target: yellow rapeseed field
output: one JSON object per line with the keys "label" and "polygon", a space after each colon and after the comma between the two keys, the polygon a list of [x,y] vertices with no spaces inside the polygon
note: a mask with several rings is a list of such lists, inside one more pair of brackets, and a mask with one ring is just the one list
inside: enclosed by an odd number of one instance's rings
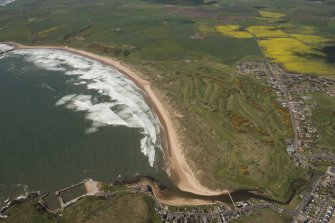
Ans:
{"label": "yellow rapeseed field", "polygon": [[251,26],[247,28],[248,31],[253,34],[258,38],[262,38],[277,37],[287,37],[288,35],[288,34],[280,30],[273,26]]}
{"label": "yellow rapeseed field", "polygon": [[262,17],[269,18],[281,18],[287,15],[284,15],[286,14],[276,12],[264,11],[259,11],[259,12]]}
{"label": "yellow rapeseed field", "polygon": [[241,26],[237,25],[220,25],[222,26],[217,26],[215,27],[217,31],[225,35],[236,38],[251,38],[253,37],[249,32],[241,30]]}
{"label": "yellow rapeseed field", "polygon": [[[329,39],[311,34],[315,31],[315,27],[307,26],[298,27],[292,24],[288,23],[277,26],[251,26],[247,28],[247,31],[242,30],[241,26],[237,25],[224,25],[215,27],[216,31],[228,36],[236,38],[251,38],[254,36],[258,39],[260,46],[264,51],[266,57],[273,59],[274,62],[282,64],[288,71],[296,73],[301,73],[327,75],[335,74],[335,66],[332,65],[326,62],[324,53],[319,50],[319,46],[329,41]],[[287,32],[280,30],[283,29]]]}
{"label": "yellow rapeseed field", "polygon": [[307,45],[297,39],[293,38],[269,38],[271,39],[261,40],[259,42],[265,53],[267,57],[272,58],[274,62],[281,63],[289,71],[297,73],[320,74],[325,75],[334,74],[334,66],[326,63],[322,58],[325,55],[320,51],[316,50],[312,45]]}

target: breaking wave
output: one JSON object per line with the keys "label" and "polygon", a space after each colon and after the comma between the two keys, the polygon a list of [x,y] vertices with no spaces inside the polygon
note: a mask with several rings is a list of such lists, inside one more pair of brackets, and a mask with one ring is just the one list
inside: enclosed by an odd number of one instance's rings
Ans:
{"label": "breaking wave", "polygon": [[14,47],[9,45],[0,43],[0,52],[6,52],[6,51],[14,49]]}
{"label": "breaking wave", "polygon": [[0,6],[4,6],[10,3],[16,1],[14,0],[0,0]]}
{"label": "breaking wave", "polygon": [[0,0],[0,6],[4,6],[10,3],[16,1],[14,0]]}
{"label": "breaking wave", "polygon": [[[105,126],[123,126],[140,129],[143,136],[141,140],[141,151],[148,159],[151,166],[153,166],[155,158],[155,149],[161,149],[159,137],[160,127],[158,119],[150,109],[144,98],[144,92],[140,89],[130,80],[123,75],[117,70],[85,57],[60,50],[38,49],[22,49],[15,50],[10,54],[16,54],[23,55],[26,61],[31,62],[38,67],[46,70],[57,71],[61,71],[73,78],[72,82],[73,86],[84,86],[88,90],[83,94],[69,94],[62,97],[56,102],[55,106],[64,106],[69,109],[77,111],[84,111],[86,114],[86,119],[90,120],[93,124],[85,131],[89,134],[98,131],[99,128]],[[97,100],[96,95],[101,96],[102,100]]]}

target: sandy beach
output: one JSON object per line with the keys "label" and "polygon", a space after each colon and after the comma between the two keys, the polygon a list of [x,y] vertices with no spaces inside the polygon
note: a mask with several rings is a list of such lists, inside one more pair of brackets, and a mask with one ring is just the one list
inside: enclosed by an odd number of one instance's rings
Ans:
{"label": "sandy beach", "polygon": [[226,193],[228,191],[217,191],[209,189],[200,184],[195,175],[186,161],[184,154],[171,118],[172,117],[159,99],[158,95],[151,86],[149,81],[144,80],[139,73],[128,66],[116,60],[88,52],[67,47],[55,46],[26,46],[11,42],[7,43],[14,46],[18,49],[46,49],[63,50],[89,58],[100,62],[103,64],[111,66],[120,71],[124,75],[130,79],[140,88],[145,92],[148,103],[151,108],[157,115],[162,125],[164,131],[161,132],[166,140],[165,151],[165,157],[169,167],[168,174],[169,172],[171,178],[179,189],[196,194],[210,196]]}
{"label": "sandy beach", "polygon": [[86,182],[85,182],[84,186],[86,193],[86,195],[92,196],[98,194],[99,192],[99,185],[100,183],[96,181],[94,181],[91,179],[90,179]]}

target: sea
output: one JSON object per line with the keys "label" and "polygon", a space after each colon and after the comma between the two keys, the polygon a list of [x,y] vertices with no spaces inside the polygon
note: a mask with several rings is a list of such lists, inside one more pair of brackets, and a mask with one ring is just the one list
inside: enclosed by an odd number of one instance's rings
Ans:
{"label": "sea", "polygon": [[10,3],[16,1],[14,0],[0,0],[0,6],[4,6]]}
{"label": "sea", "polygon": [[[53,194],[55,190],[77,183],[86,178],[92,178],[99,181],[110,182],[118,177],[130,178],[137,175],[149,175],[163,182],[169,182],[168,177],[164,169],[164,154],[161,141],[160,130],[161,126],[157,117],[151,110],[146,101],[144,92],[123,74],[113,68],[87,58],[61,50],[37,49],[21,49],[5,53],[0,59],[0,207],[7,200],[32,191],[49,192]],[[0,44],[0,48],[8,50],[8,46]]]}

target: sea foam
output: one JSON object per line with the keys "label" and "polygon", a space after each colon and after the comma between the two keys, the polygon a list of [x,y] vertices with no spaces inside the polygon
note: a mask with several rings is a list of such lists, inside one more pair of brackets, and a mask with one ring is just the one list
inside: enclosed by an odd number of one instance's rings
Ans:
{"label": "sea foam", "polygon": [[0,43],[0,52],[6,52],[6,51],[14,49],[14,47],[9,45]]}
{"label": "sea foam", "polygon": [[0,0],[0,6],[4,6],[10,3],[16,1],[14,0]]}
{"label": "sea foam", "polygon": [[87,129],[87,133],[92,133],[97,131],[101,126],[123,126],[140,129],[143,136],[141,140],[141,151],[148,159],[151,166],[154,164],[156,148],[161,149],[159,137],[160,127],[158,119],[150,109],[144,98],[144,92],[139,88],[130,80],[115,69],[85,57],[60,50],[36,49],[20,49],[12,52],[12,54],[24,55],[25,59],[40,68],[53,71],[62,71],[66,75],[73,76],[73,80],[71,83],[75,86],[84,86],[89,91],[107,98],[101,102],[97,102],[91,93],[86,94],[73,94],[65,95],[56,102],[55,106],[64,106],[69,109],[77,111],[85,111],[87,119],[92,121],[91,127]]}

